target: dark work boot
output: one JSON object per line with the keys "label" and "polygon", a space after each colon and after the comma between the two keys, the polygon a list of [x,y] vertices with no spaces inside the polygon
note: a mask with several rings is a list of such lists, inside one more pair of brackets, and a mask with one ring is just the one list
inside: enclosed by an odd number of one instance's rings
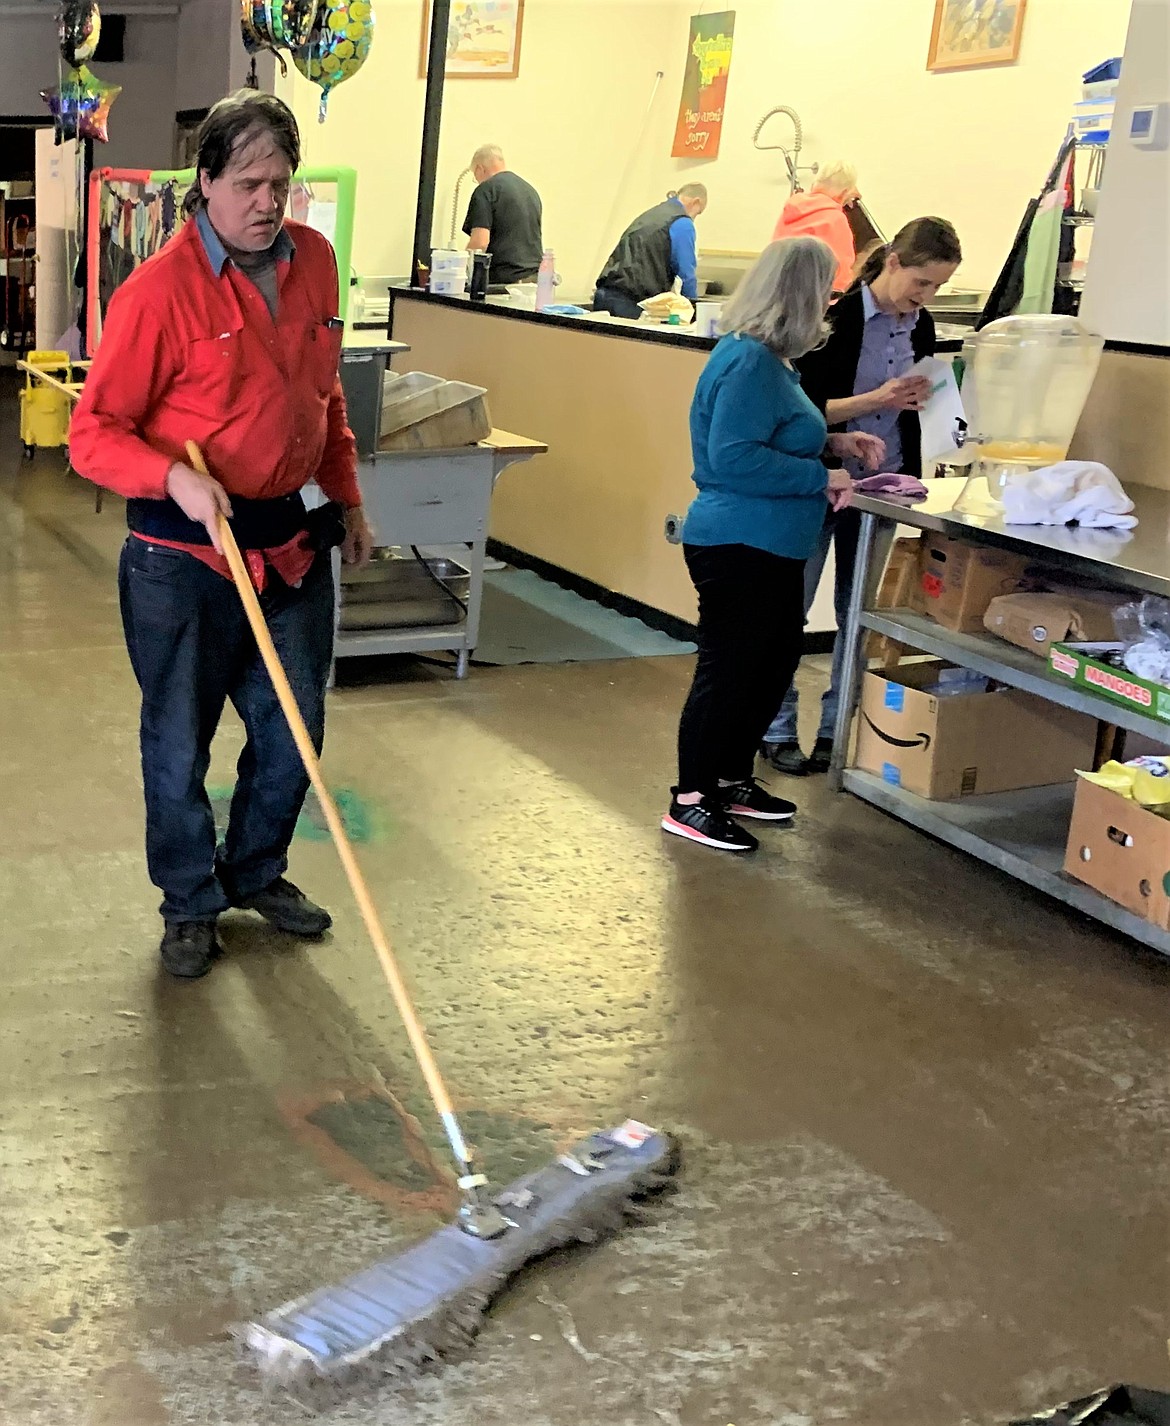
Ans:
{"label": "dark work boot", "polygon": [[332,926],[332,918],[327,911],[311,902],[293,883],[281,876],[263,890],[248,897],[235,900],[234,904],[240,908],[257,912],[279,930],[298,937],[311,938],[323,935]]}
{"label": "dark work boot", "polygon": [[818,736],[813,751],[808,760],[807,767],[809,773],[816,774],[826,773],[830,770],[834,746],[832,737]]}
{"label": "dark work boot", "polygon": [[808,775],[807,761],[798,743],[794,742],[765,743],[761,746],[760,755],[775,771],[788,776],[802,777]]}
{"label": "dark work boot", "polygon": [[180,921],[166,923],[160,949],[162,963],[170,975],[182,979],[197,979],[208,973],[214,961],[221,953],[222,949],[217,939],[214,921]]}

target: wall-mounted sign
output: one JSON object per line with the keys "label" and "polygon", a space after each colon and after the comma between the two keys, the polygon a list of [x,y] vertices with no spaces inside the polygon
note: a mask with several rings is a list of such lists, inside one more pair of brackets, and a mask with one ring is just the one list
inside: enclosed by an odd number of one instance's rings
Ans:
{"label": "wall-mounted sign", "polygon": [[735,11],[692,16],[681,101],[671,157],[718,157],[733,42]]}

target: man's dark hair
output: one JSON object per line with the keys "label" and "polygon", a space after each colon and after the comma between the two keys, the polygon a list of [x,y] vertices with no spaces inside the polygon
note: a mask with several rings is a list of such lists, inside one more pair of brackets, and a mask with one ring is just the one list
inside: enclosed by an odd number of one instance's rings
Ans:
{"label": "man's dark hair", "polygon": [[301,155],[299,127],[291,109],[275,95],[251,89],[242,89],[217,103],[209,112],[199,130],[195,180],[184,198],[183,211],[191,216],[205,205],[200,179],[204,171],[212,181],[221,176],[233,156],[260,134],[267,132],[294,171],[299,167]]}

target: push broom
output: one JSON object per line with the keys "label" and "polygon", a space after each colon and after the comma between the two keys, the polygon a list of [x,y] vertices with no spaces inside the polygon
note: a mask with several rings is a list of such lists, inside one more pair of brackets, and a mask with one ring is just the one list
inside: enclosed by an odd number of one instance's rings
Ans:
{"label": "push broom", "polygon": [[[679,1166],[675,1139],[634,1121],[588,1136],[547,1166],[521,1177],[501,1192],[493,1192],[461,1130],[454,1108],[321,768],[229,523],[221,514],[218,533],[246,615],[329,830],[454,1159],[461,1202],[456,1220],[404,1252],[275,1309],[259,1320],[231,1329],[267,1377],[294,1388],[343,1379],[352,1373],[405,1378],[441,1361],[471,1343],[493,1298],[525,1264],[563,1245],[592,1242],[622,1226],[636,1211],[637,1200],[664,1184]],[[193,468],[208,473],[197,445],[187,444]]]}

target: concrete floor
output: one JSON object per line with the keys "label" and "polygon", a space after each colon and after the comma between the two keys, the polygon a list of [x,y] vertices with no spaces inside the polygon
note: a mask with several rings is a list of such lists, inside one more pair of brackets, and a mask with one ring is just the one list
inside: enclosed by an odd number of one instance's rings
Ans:
{"label": "concrete floor", "polygon": [[[472,1132],[506,1177],[571,1131],[631,1114],[679,1129],[688,1155],[677,1193],[648,1226],[528,1276],[496,1309],[472,1358],[406,1392],[356,1396],[321,1422],[434,1426],[657,1426],[985,1426],[1111,1380],[1167,1386],[1166,1133],[1170,1120],[1170,965],[815,782],[798,786],[804,817],[751,860],[733,861],[663,837],[657,828],[688,659],[476,671],[464,685],[420,663],[334,693],[326,761]],[[143,870],[133,684],[121,644],[113,581],[122,516],[116,500],[95,518],[91,494],[48,453],[22,468],[6,414],[0,460],[0,893],[5,985],[0,1007],[0,1418],[6,1426],[280,1426],[306,1419],[294,1402],[265,1398],[222,1337],[225,1325],[393,1251],[440,1220],[439,1147],[408,1147],[397,1103],[423,1116],[417,1078],[330,848],[310,819],[294,850],[293,875],[336,912],[336,933],[318,948],[280,941],[243,916],[223,924],[227,958],[205,982],[176,985],[156,970],[156,895]],[[238,731],[225,727],[211,781],[229,785]]]}

